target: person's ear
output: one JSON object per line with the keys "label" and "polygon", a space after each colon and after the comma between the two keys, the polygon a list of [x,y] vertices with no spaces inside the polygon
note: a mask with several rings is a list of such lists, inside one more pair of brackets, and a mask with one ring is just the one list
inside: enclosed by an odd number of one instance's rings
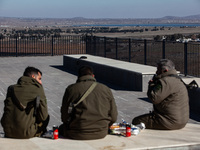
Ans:
{"label": "person's ear", "polygon": [[168,69],[166,69],[162,72],[168,72]]}
{"label": "person's ear", "polygon": [[33,74],[30,76],[35,79],[35,75]]}

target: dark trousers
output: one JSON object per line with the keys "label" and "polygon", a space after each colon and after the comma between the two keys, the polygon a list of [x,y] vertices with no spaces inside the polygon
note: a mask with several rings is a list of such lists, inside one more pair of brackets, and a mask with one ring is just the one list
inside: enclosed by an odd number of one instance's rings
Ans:
{"label": "dark trousers", "polygon": [[167,130],[167,128],[163,126],[159,117],[155,114],[150,112],[149,114],[146,114],[136,117],[132,120],[132,124],[135,125],[140,124],[141,122],[145,124],[147,130],[148,129],[154,129],[163,130]]}
{"label": "dark trousers", "polygon": [[38,124],[38,129],[36,135],[36,136],[40,136],[46,132],[47,131],[46,127],[47,128],[50,118],[49,114],[47,118],[45,121],[44,121]]}

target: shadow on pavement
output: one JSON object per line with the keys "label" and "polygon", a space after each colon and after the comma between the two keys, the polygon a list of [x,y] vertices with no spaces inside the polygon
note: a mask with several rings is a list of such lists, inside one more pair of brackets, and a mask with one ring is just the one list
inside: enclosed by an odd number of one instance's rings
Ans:
{"label": "shadow on pavement", "polygon": [[[119,86],[106,82],[103,81],[97,78],[95,79],[100,83],[104,84],[110,88],[116,90],[123,90],[128,91],[128,90]],[[49,66],[63,71],[64,71],[74,75],[77,76],[77,72],[72,71],[68,69],[61,65],[57,66],[50,65],[52,66]]]}
{"label": "shadow on pavement", "polygon": [[[110,88],[115,90],[119,90],[130,91],[124,88],[122,88],[118,86],[108,83],[98,79],[99,78],[96,78],[98,82],[99,82],[106,85]],[[58,65],[58,66],[51,65],[51,67],[67,72],[76,76],[77,76],[77,72],[72,71],[66,68],[62,65]],[[200,122],[200,115],[195,113],[191,111],[190,112],[190,119]],[[144,101],[147,102],[151,103],[151,101],[146,97],[142,97],[144,98],[139,98],[139,99]]]}

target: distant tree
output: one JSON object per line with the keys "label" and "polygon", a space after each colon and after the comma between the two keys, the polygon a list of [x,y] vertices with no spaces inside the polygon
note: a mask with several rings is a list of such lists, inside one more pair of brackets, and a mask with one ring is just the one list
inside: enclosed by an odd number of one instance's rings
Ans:
{"label": "distant tree", "polygon": [[0,39],[4,39],[4,38],[3,34],[0,34]]}
{"label": "distant tree", "polygon": [[167,41],[175,41],[180,38],[181,38],[182,40],[183,36],[182,34],[175,34],[171,35],[167,35],[166,38]]}
{"label": "distant tree", "polygon": [[191,39],[194,40],[198,37],[194,34],[192,36],[191,34]]}
{"label": "distant tree", "polygon": [[158,35],[154,37],[155,42],[156,41],[159,41],[163,38],[159,35]]}
{"label": "distant tree", "polygon": [[57,37],[61,37],[60,33],[54,33],[54,35],[52,36]]}

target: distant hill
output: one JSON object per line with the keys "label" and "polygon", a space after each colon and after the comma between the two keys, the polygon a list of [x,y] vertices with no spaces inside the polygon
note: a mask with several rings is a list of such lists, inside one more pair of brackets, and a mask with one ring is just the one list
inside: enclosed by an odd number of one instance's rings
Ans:
{"label": "distant hill", "polygon": [[200,14],[196,15],[194,15],[183,17],[185,19],[194,19],[199,20],[200,18]]}
{"label": "distant hill", "polygon": [[139,24],[137,25],[144,24],[158,24],[177,23],[200,23],[200,14],[196,15],[194,15],[182,17],[171,16],[167,16],[160,18],[146,18],[142,19],[138,18],[137,19],[131,18],[121,18],[117,19],[109,18],[103,18],[99,19],[89,18],[78,17],[72,18],[18,18],[4,17],[0,17],[0,27],[64,27],[84,25],[86,26],[89,25],[95,25],[116,24]]}
{"label": "distant hill", "polygon": [[200,14],[196,15],[192,15],[183,17],[169,16],[166,16],[162,18],[159,19],[167,19],[172,20],[170,19],[175,20],[200,20]]}

